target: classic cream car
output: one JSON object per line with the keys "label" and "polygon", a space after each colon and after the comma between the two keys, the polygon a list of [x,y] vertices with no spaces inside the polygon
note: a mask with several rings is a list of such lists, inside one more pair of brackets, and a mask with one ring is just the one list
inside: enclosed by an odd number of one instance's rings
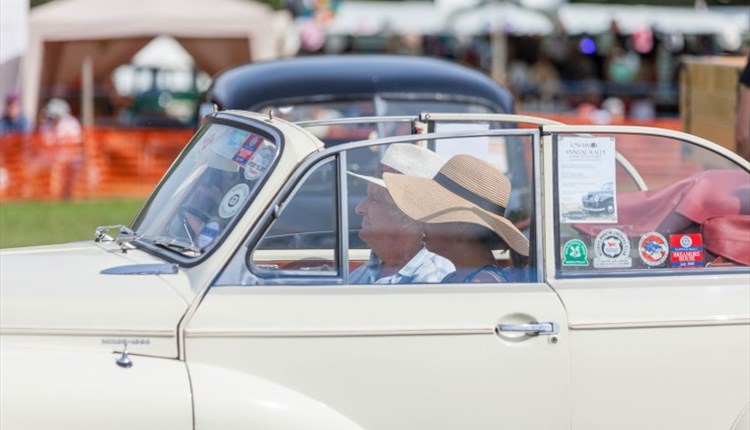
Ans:
{"label": "classic cream car", "polygon": [[[750,418],[750,163],[715,144],[685,133],[642,127],[566,126],[539,119],[509,115],[425,114],[415,117],[361,119],[385,128],[396,123],[419,133],[325,147],[306,127],[352,127],[353,119],[301,124],[241,111],[211,113],[129,227],[97,229],[95,241],[11,250],[0,252],[0,426],[3,430],[63,428],[88,429],[545,429],[749,429]],[[363,285],[349,283],[349,272],[365,262],[371,253],[358,234],[362,222],[355,207],[364,196],[367,182],[348,172],[371,176],[388,144],[420,144],[446,159],[467,152],[491,163],[510,177],[513,189],[504,215],[530,240],[529,258],[514,265],[511,283]],[[583,211],[581,197],[609,182],[615,190],[612,214]],[[494,252],[500,267],[511,264],[507,251]]]}

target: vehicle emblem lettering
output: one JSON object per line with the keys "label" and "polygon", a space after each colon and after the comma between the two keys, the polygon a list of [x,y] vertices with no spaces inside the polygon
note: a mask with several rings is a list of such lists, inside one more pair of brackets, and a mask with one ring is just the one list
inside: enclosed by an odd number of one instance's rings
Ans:
{"label": "vehicle emblem lettering", "polygon": [[627,268],[632,267],[632,260],[630,257],[630,243],[626,234],[620,230],[615,228],[611,228],[601,231],[596,237],[594,247],[595,256],[593,264],[595,268]]}
{"label": "vehicle emblem lettering", "polygon": [[640,238],[638,246],[639,254],[640,259],[647,265],[653,267],[663,264],[666,260],[669,253],[669,249],[666,238],[664,236],[657,232],[652,231],[645,234]]}
{"label": "vehicle emblem lettering", "polygon": [[563,248],[563,255],[562,266],[589,266],[588,257],[588,250],[586,244],[582,241],[578,239],[573,239],[566,242]]}
{"label": "vehicle emblem lettering", "polygon": [[151,341],[149,338],[137,338],[133,339],[117,338],[101,338],[101,344],[106,345],[150,345]]}

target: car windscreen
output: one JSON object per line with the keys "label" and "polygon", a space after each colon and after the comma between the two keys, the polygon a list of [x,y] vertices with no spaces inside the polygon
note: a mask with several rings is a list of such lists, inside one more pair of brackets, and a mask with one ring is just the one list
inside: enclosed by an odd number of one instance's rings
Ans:
{"label": "car windscreen", "polygon": [[262,130],[247,129],[220,123],[209,123],[198,132],[144,207],[133,225],[136,235],[146,244],[168,249],[184,257],[195,258],[207,252],[219,243],[253,198],[279,154],[280,144],[272,134]]}

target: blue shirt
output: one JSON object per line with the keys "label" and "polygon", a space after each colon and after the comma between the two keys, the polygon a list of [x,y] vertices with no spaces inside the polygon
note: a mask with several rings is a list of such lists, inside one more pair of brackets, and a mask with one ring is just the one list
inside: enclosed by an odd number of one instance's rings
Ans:
{"label": "blue shirt", "polygon": [[456,272],[451,273],[444,277],[441,283],[469,283],[474,282],[474,279],[481,275],[491,278],[495,283],[511,282],[508,276],[503,269],[492,264],[488,264],[475,270],[467,275],[463,280],[460,279],[456,279]]}
{"label": "blue shirt", "polygon": [[0,120],[0,134],[11,133],[17,133],[21,132],[26,133],[30,131],[30,126],[28,122],[24,116],[20,116],[16,119],[12,119],[7,116],[3,116]]}
{"label": "blue shirt", "polygon": [[418,283],[437,283],[441,281],[446,274],[456,271],[453,265],[448,259],[428,251],[424,246],[407,264],[394,274],[389,276],[383,277],[379,277],[382,266],[382,262],[379,257],[372,252],[369,259],[370,260],[350,273],[349,284],[395,284]]}

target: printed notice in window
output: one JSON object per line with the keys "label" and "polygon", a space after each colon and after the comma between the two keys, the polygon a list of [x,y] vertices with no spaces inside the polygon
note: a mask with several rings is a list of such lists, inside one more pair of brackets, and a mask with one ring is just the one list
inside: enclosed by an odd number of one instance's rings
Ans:
{"label": "printed notice in window", "polygon": [[616,186],[616,171],[615,167],[616,153],[614,137],[561,136],[559,140],[558,161],[558,185],[561,222],[566,223],[617,223]]}

